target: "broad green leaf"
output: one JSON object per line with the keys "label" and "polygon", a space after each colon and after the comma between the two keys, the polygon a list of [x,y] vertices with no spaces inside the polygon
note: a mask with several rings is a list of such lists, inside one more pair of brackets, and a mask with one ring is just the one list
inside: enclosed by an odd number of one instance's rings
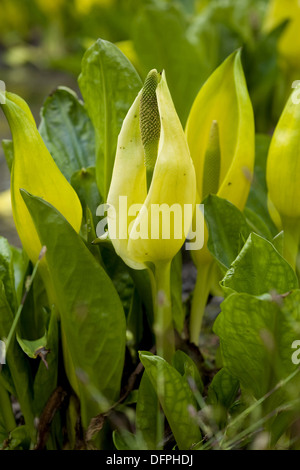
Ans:
{"label": "broad green leaf", "polygon": [[76,171],[90,167],[95,165],[95,133],[91,122],[83,105],[73,91],[65,87],[59,87],[56,91],[47,98],[41,111],[42,118],[39,130],[44,142],[57,165],[66,178],[70,182],[72,176]]}
{"label": "broad green leaf", "polygon": [[243,214],[231,203],[214,195],[209,195],[204,201],[205,218],[209,228],[208,248],[223,270],[227,270],[238,254],[250,234],[250,229]]}
{"label": "broad green leaf", "polygon": [[34,223],[42,244],[47,247],[46,259],[54,289],[54,294],[60,314],[62,329],[69,355],[66,359],[71,361],[76,373],[80,375],[84,374],[86,380],[78,380],[83,425],[87,427],[92,417],[104,411],[98,401],[91,394],[91,387],[96,389],[110,403],[118,398],[124,358],[125,346],[125,317],[121,303],[111,281],[75,231],[56,209],[46,202],[23,191],[21,191]]}
{"label": "broad green leaf", "polygon": [[186,354],[182,350],[177,350],[173,356],[172,363],[175,368],[188,382],[191,378],[193,380],[196,386],[200,393],[203,393],[204,387],[199,370],[193,360]]}
{"label": "broad green leaf", "polygon": [[140,358],[153,387],[156,391],[159,400],[169,424],[173,433],[179,449],[184,450],[190,449],[194,444],[201,440],[201,434],[198,426],[191,415],[189,409],[190,406],[196,407],[195,399],[184,377],[173,367],[160,357],[147,352],[140,352]]}
{"label": "broad green leaf", "polygon": [[74,190],[57,167],[46,147],[36,127],[33,117],[27,104],[18,96],[7,92],[5,104],[1,105],[10,127],[13,139],[14,155],[11,176],[11,196],[14,219],[17,230],[23,246],[30,259],[35,263],[39,256],[41,249],[40,242],[33,223],[19,190],[23,188],[53,204],[67,219],[77,232],[81,228],[82,210],[80,202]]}
{"label": "broad green leaf", "polygon": [[225,291],[235,291],[241,293],[246,293],[258,296],[270,292],[275,292],[279,294],[283,294],[298,288],[298,282],[296,274],[286,260],[281,256],[270,242],[256,234],[252,233],[249,237],[243,248],[227,272],[221,284]]}
{"label": "broad green leaf", "polygon": [[123,121],[129,108],[132,104],[142,86],[142,82],[134,68],[128,60],[116,46],[106,41],[99,39],[85,54],[82,63],[82,71],[79,77],[79,84],[85,103],[87,111],[94,126],[96,141],[96,177],[99,190],[104,200],[106,200],[108,192],[113,168],[118,136]]}
{"label": "broad green leaf", "polygon": [[[255,297],[251,295],[235,293],[226,298],[222,305],[222,310],[214,325],[214,331],[220,338],[221,349],[224,366],[232,376],[238,380],[243,388],[257,399],[261,398],[268,392],[282,379],[289,376],[296,368],[292,361],[292,343],[299,337],[300,331],[299,325],[300,315],[300,291],[296,290],[288,295],[276,296],[265,295],[260,297]],[[273,404],[284,398],[287,390],[279,390],[272,399]]]}
{"label": "broad green leaf", "polygon": [[144,372],[141,381],[138,392],[138,397],[136,409],[136,423],[137,429],[141,434],[146,444],[146,449],[151,450],[157,450],[162,449],[163,425],[162,417],[160,411],[158,398],[155,390],[146,372]]}
{"label": "broad green leaf", "polygon": [[209,74],[210,69],[206,60],[205,48],[202,47],[202,37],[198,38],[193,33],[189,38],[188,22],[186,17],[177,5],[155,3],[155,5],[148,5],[144,7],[134,22],[132,33],[135,49],[137,53],[145,75],[154,67],[159,71],[165,70],[168,78],[168,82],[177,112],[184,126],[192,103],[200,87]]}

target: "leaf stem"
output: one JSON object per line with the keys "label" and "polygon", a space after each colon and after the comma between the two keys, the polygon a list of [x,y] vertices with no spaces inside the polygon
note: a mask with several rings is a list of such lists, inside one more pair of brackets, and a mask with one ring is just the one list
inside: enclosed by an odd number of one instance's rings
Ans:
{"label": "leaf stem", "polygon": [[209,296],[211,276],[213,272],[213,261],[209,261],[203,265],[198,270],[197,278],[192,301],[190,321],[190,341],[198,346],[199,343],[199,337],[202,325],[205,307]]}
{"label": "leaf stem", "polygon": [[294,219],[282,217],[282,224],[284,233],[283,248],[283,253],[284,257],[289,263],[293,269],[296,269],[296,263],[297,259],[299,242],[300,234],[300,225],[298,219]]}
{"label": "leaf stem", "polygon": [[171,261],[155,262],[154,273],[154,278],[152,271],[150,275],[152,284],[154,311],[154,325],[153,327],[156,340],[156,348],[157,354],[170,363],[175,352],[175,338],[173,326],[172,311],[170,288],[170,275]]}

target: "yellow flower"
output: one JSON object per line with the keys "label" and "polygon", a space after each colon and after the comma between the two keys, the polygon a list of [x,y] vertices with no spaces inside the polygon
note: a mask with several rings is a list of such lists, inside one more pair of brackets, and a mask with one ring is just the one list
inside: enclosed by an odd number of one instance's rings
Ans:
{"label": "yellow flower", "polygon": [[[117,151],[111,184],[108,196],[108,226],[111,239],[117,253],[128,265],[136,269],[144,269],[147,263],[156,263],[156,261],[170,261],[180,249],[190,229],[195,202],[196,192],[195,172],[184,133],[172,101],[164,73],[160,76],[155,70],[149,73],[144,87],[135,100],[124,121],[118,140]],[[174,224],[169,216],[174,212]],[[121,205],[126,199],[126,207]],[[166,221],[166,233],[163,228]]]}
{"label": "yellow flower", "polygon": [[[242,211],[247,200],[251,184],[255,157],[255,136],[253,111],[246,84],[241,62],[240,50],[229,56],[214,72],[200,90],[191,109],[186,128],[187,139],[196,172],[198,199],[199,204],[210,193],[216,194],[220,197],[228,200]],[[210,284],[214,274],[213,269],[213,260],[207,247],[208,232],[205,224],[205,240],[204,247],[200,250],[191,252],[198,271],[198,276],[192,308],[190,333],[192,341],[197,343],[203,314],[210,288]]]}
{"label": "yellow flower", "polygon": [[11,173],[11,193],[13,216],[18,233],[24,248],[33,263],[37,262],[41,249],[41,245],[30,215],[20,193],[21,187],[32,194],[43,198],[61,212],[78,233],[80,229],[82,216],[81,205],[76,193],[60,171],[48,151],[38,131],[33,117],[27,104],[18,96],[7,92],[4,99],[0,100],[5,103],[1,105],[10,127],[13,139],[14,155]]}

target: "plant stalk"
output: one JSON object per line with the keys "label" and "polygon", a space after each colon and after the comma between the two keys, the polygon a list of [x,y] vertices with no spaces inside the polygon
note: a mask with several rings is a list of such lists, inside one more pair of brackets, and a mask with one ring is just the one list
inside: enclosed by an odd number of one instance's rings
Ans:
{"label": "plant stalk", "polygon": [[171,261],[156,262],[154,269],[151,273],[150,276],[152,284],[153,297],[154,313],[154,324],[153,328],[156,341],[156,350],[157,354],[170,363],[175,352],[175,338],[173,326],[170,286],[170,275]]}
{"label": "plant stalk", "polygon": [[198,346],[199,342],[199,337],[202,325],[205,308],[209,294],[211,282],[211,277],[213,273],[213,260],[203,265],[198,271],[196,283],[193,295],[191,310],[190,323],[190,341]]}

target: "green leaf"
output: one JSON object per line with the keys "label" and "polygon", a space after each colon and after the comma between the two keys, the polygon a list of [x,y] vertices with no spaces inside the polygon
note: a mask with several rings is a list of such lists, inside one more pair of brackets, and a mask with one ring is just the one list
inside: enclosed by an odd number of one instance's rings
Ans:
{"label": "green leaf", "polygon": [[101,202],[101,197],[99,193],[96,181],[95,167],[91,167],[87,168],[83,168],[79,170],[72,174],[71,179],[71,183],[73,187],[77,193],[83,208],[83,214],[88,206],[93,216],[93,221],[95,224],[97,220],[96,216],[96,212],[97,208]]}
{"label": "green leaf", "polygon": [[125,318],[122,305],[111,281],[85,245],[79,236],[61,214],[49,204],[40,198],[36,198],[25,191],[21,191],[24,200],[32,217],[42,245],[47,246],[46,261],[53,284],[56,302],[60,313],[62,329],[66,342],[69,355],[66,359],[71,361],[76,373],[80,376],[78,383],[83,424],[86,427],[94,416],[104,411],[99,401],[95,400],[91,390],[95,390],[111,403],[118,398],[123,367],[125,348]]}
{"label": "green leaf", "polygon": [[136,18],[133,27],[133,33],[134,46],[144,71],[145,75],[154,67],[159,71],[165,70],[168,81],[168,85],[178,114],[184,126],[193,101],[200,87],[211,71],[207,64],[205,50],[202,46],[201,36],[192,35],[190,39],[188,29],[188,22],[181,9],[175,5],[158,3],[154,5],[147,5]]}
{"label": "green leaf", "polygon": [[24,352],[27,356],[33,359],[37,358],[40,351],[46,349],[47,343],[47,332],[45,332],[45,334],[41,338],[34,340],[29,340],[22,338],[17,334],[17,340],[20,346]]}
{"label": "green leaf", "polygon": [[15,289],[14,269],[13,260],[13,254],[10,246],[8,242],[4,237],[0,237],[0,281],[2,281],[5,289],[5,293],[8,301],[13,311],[17,310],[17,301]]}
{"label": "green leaf", "polygon": [[237,379],[231,376],[231,374],[223,367],[214,377],[209,387],[208,392],[208,399],[209,403],[214,404],[221,404],[227,411],[231,407],[237,395],[239,387],[239,383]]}
{"label": "green leaf", "polygon": [[141,381],[138,392],[138,397],[136,411],[136,421],[137,429],[141,434],[146,444],[146,450],[157,450],[162,449],[163,425],[162,417],[159,408],[159,403],[156,392],[146,372],[144,372]]}
{"label": "green leaf", "polygon": [[192,379],[200,393],[203,393],[204,387],[199,370],[193,360],[186,354],[182,350],[177,350],[174,356],[173,355],[172,363],[176,370],[187,380]]}
{"label": "green leaf", "polygon": [[47,333],[47,342],[46,347],[49,352],[46,357],[48,368],[45,365],[41,360],[34,380],[34,405],[36,414],[39,416],[43,410],[52,393],[53,393],[57,386],[57,381],[59,369],[58,368],[59,344],[59,331],[57,315],[55,308],[53,308],[50,317]]}
{"label": "green leaf", "polygon": [[186,450],[190,448],[201,439],[201,434],[198,426],[191,415],[189,409],[190,406],[196,407],[195,399],[184,377],[173,367],[160,357],[147,352],[140,352],[140,359],[157,394],[159,400],[177,443],[179,450]]}
{"label": "green leaf", "polygon": [[[6,352],[6,365],[2,366],[1,376],[7,368],[9,369],[16,395],[21,407],[22,412],[25,418],[25,422],[31,430],[33,436],[35,432],[34,424],[33,405],[32,377],[29,363],[19,346],[15,338],[13,338],[9,348]],[[6,298],[3,284],[0,280],[0,338],[2,341],[8,337],[11,327],[13,323],[14,317],[9,304]]]}
{"label": "green leaf", "polygon": [[125,429],[121,430],[123,431],[119,431],[115,430],[113,433],[113,441],[115,446],[117,450],[127,450],[125,451],[131,450],[129,451],[138,450],[144,450],[145,448],[145,444],[142,440],[141,437],[139,437],[133,434]]}
{"label": "green leaf", "polygon": [[249,227],[250,227],[252,231],[260,235],[268,240],[272,241],[273,237],[273,236],[269,228],[260,215],[247,207],[245,207],[243,213],[246,218],[247,223]]}
{"label": "green leaf", "polygon": [[[300,315],[300,291],[297,290],[286,296],[274,296],[266,295],[259,297],[235,293],[226,298],[222,305],[222,313],[217,317],[214,327],[214,331],[220,338],[221,349],[224,366],[232,376],[239,380],[241,386],[257,399],[261,398],[268,392],[282,379],[290,375],[296,368],[292,361],[292,343],[299,337],[300,331],[299,325]],[[285,392],[280,389],[272,399],[274,406],[274,401],[282,400]]]}
{"label": "green leaf", "polygon": [[7,449],[10,450],[29,450],[31,442],[30,435],[30,429],[25,425],[16,427],[10,434],[9,437],[8,445]]}
{"label": "green leaf", "polygon": [[295,273],[287,261],[281,256],[270,242],[252,232],[240,253],[227,272],[221,284],[225,291],[230,292],[235,291],[241,293],[246,293],[258,296],[270,292],[275,292],[279,294],[283,294],[291,290],[298,288],[298,281]]}
{"label": "green leaf", "polygon": [[29,260],[24,250],[22,251],[12,246],[11,247],[11,261],[13,266],[14,278],[15,289],[18,306],[21,302],[23,294],[24,282],[25,278],[28,268]]}
{"label": "green leaf", "polygon": [[14,155],[13,144],[12,140],[8,140],[4,139],[3,141],[2,139],[2,146],[4,153],[5,158],[9,169],[11,171]]}
{"label": "green leaf", "polygon": [[7,438],[9,433],[16,427],[16,424],[12,408],[12,405],[10,396],[6,389],[5,389],[0,382],[0,445],[2,439],[1,435],[4,434],[3,439]]}
{"label": "green leaf", "polygon": [[77,171],[91,166],[95,166],[95,136],[92,124],[83,105],[72,90],[64,87],[59,87],[56,91],[47,98],[41,111],[42,118],[39,131],[48,149],[57,165],[70,183],[73,174]]}
{"label": "green leaf", "polygon": [[85,102],[86,108],[94,126],[96,139],[96,177],[99,190],[104,200],[106,200],[112,174],[118,135],[127,112],[142,87],[142,83],[133,66],[115,45],[103,40],[98,39],[96,43],[88,49],[83,58],[81,75],[79,77],[79,85]]}
{"label": "green leaf", "polygon": [[228,269],[239,253],[250,233],[250,229],[243,214],[230,202],[215,195],[209,195],[203,202],[204,204],[205,218],[208,224],[209,232],[208,246],[209,250],[218,262],[223,271]]}
{"label": "green leaf", "polygon": [[207,400],[208,404],[212,405],[213,407],[215,419],[218,423],[221,429],[225,426],[227,419],[227,414],[230,408],[237,396],[239,388],[239,381],[235,378],[224,368],[221,368],[214,377],[208,389],[208,395]]}

